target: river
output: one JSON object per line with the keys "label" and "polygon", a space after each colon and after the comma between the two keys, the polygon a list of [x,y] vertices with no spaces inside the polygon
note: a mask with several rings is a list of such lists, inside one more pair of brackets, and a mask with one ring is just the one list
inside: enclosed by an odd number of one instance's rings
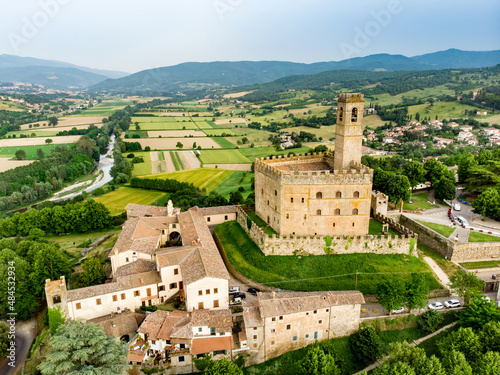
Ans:
{"label": "river", "polygon": [[98,188],[103,186],[112,180],[112,175],[111,177],[110,171],[114,163],[113,154],[114,147],[115,143],[115,136],[113,133],[111,136],[111,142],[108,144],[107,149],[108,150],[105,154],[101,155],[99,161],[97,169],[98,171],[102,171],[104,175],[100,180],[96,181],[97,182],[86,189],[85,192],[90,192]]}

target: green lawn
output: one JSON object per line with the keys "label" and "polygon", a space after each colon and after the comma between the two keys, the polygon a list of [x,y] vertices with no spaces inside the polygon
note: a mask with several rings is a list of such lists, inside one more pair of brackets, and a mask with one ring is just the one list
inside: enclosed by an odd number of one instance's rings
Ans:
{"label": "green lawn", "polygon": [[493,260],[489,261],[485,261],[467,262],[459,263],[461,266],[467,269],[476,269],[493,268],[500,267],[500,260]]}
{"label": "green lawn", "polygon": [[200,160],[205,164],[229,164],[252,163],[249,159],[237,150],[229,150],[201,150]]}
{"label": "green lawn", "polygon": [[418,258],[404,255],[353,254],[309,256],[300,257],[292,256],[265,256],[235,220],[217,226],[215,230],[232,265],[244,275],[261,283],[271,285],[278,288],[306,291],[323,290],[352,290],[355,286],[356,271],[359,271],[358,280],[358,289],[365,294],[375,294],[378,284],[384,282],[393,277],[407,279],[412,272],[422,272],[430,289],[440,289],[441,287],[434,277],[428,266]]}
{"label": "green lawn", "polygon": [[270,226],[253,211],[248,211],[250,212],[247,212],[248,219],[255,223],[257,226],[261,228],[264,232],[265,233],[269,235],[277,234],[275,230]]}
{"label": "green lawn", "polygon": [[500,237],[478,232],[472,231],[471,231],[469,235],[469,237],[468,241],[471,242],[495,242],[500,241]]}
{"label": "green lawn", "polygon": [[[377,236],[381,235],[382,227],[382,223],[374,219],[370,219],[369,226],[369,230],[368,234],[371,235]],[[389,232],[390,234],[395,236],[399,235],[398,233],[389,228]]]}
{"label": "green lawn", "polygon": [[424,225],[442,235],[447,238],[454,232],[456,228],[455,227],[451,227],[447,225],[440,224],[429,222],[418,220],[418,222]]}
{"label": "green lawn", "polygon": [[253,161],[256,158],[266,157],[272,155],[287,155],[291,152],[297,154],[301,154],[311,152],[311,148],[307,147],[303,147],[294,149],[275,151],[277,150],[273,147],[256,147],[252,148],[243,148],[239,150],[241,153]]}
{"label": "green lawn", "polygon": [[128,187],[122,187],[117,190],[112,191],[99,197],[92,198],[97,202],[104,204],[110,211],[112,216],[124,212],[126,205],[130,203],[142,204],[147,205],[151,204],[165,195],[165,193],[156,191],[139,189]]}
{"label": "green lawn", "polygon": [[[25,146],[8,147],[4,147],[0,148],[0,157],[9,157],[14,158],[16,150],[24,150],[26,153],[26,160],[38,160],[37,153],[37,149],[41,148],[44,151],[45,155],[49,155],[51,151],[59,145],[49,145]],[[64,145],[67,146],[69,145]]]}
{"label": "green lawn", "polygon": [[[151,167],[150,152],[133,152],[134,155],[138,157],[142,157],[144,159],[144,163],[140,163],[134,164],[134,167],[132,173],[132,177],[151,174]],[[127,153],[123,156],[127,157],[125,156],[130,153]],[[129,160],[131,159],[126,159]]]}
{"label": "green lawn", "polygon": [[241,171],[236,171],[222,182],[218,187],[214,189],[217,193],[227,198],[228,198],[230,193],[238,191],[238,187],[242,187],[246,190],[241,194],[245,197],[252,192],[251,190],[252,180],[254,176],[253,172]]}
{"label": "green lawn", "polygon": [[412,194],[410,200],[410,201],[414,203],[409,203],[405,202],[403,208],[404,210],[417,211],[430,209],[439,207],[428,202],[428,194],[429,193],[425,192],[424,193]]}
{"label": "green lawn", "polygon": [[235,171],[207,168],[199,168],[190,170],[145,176],[145,178],[159,179],[173,179],[182,182],[188,182],[201,189],[206,189],[207,192],[212,191]]}
{"label": "green lawn", "polygon": [[226,138],[222,137],[212,137],[212,139],[216,142],[223,148],[235,148],[235,145],[228,141]]}

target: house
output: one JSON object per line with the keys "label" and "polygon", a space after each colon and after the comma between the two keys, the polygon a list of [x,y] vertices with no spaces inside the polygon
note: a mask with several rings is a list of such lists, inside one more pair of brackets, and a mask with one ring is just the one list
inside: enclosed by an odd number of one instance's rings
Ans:
{"label": "house", "polygon": [[265,361],[290,351],[299,349],[315,342],[348,335],[356,331],[359,327],[361,306],[364,302],[363,295],[358,291],[331,291],[327,292],[284,292],[260,293],[257,300],[244,302],[243,309],[244,327],[251,360],[256,362]]}
{"label": "house", "polygon": [[434,143],[436,143],[438,149],[439,148],[443,148],[450,144],[454,143],[455,141],[451,139],[442,138],[438,137],[434,137]]}
{"label": "house", "polygon": [[462,125],[461,127],[460,125],[460,130],[467,132],[471,132],[473,129],[474,128],[470,125]]}
{"label": "house", "polygon": [[449,122],[447,125],[452,128],[456,128],[460,126],[458,123],[454,122]]}
{"label": "house", "polygon": [[475,113],[476,116],[485,116],[489,113],[487,111],[483,110],[476,110]]}
{"label": "house", "polygon": [[429,126],[430,126],[435,129],[441,129],[443,125],[444,124],[440,121],[438,120],[434,120],[429,122]]}
{"label": "house", "polygon": [[128,309],[132,311],[143,306],[158,305],[177,295],[185,302],[187,311],[198,309],[227,309],[229,304],[228,287],[229,276],[209,229],[209,225],[236,219],[236,206],[217,207],[201,209],[194,207],[185,212],[180,212],[169,203],[168,208],[128,204],[126,208],[128,218],[116,243],[109,255],[112,269],[112,281],[104,284],[83,288],[68,290],[64,277],[54,281],[46,280],[45,288],[48,307],[59,306],[69,319],[93,319]]}
{"label": "house", "polygon": [[487,136],[496,135],[500,134],[500,129],[495,128],[492,127],[488,128],[484,128],[481,133]]}
{"label": "house", "polygon": [[376,114],[377,112],[375,108],[365,108],[363,114],[366,115],[372,114]]}
{"label": "house", "polygon": [[469,139],[474,137],[474,136],[471,132],[467,131],[460,131],[458,135],[458,140],[461,141],[465,141]]}
{"label": "house", "polygon": [[474,146],[478,144],[479,143],[476,137],[471,137],[473,138],[469,138],[466,140],[466,144],[469,145],[474,145]]}

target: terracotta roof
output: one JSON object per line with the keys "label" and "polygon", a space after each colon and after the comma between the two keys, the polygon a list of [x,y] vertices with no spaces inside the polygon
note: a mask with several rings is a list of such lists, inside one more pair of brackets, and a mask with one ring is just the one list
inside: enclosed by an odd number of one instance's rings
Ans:
{"label": "terracotta roof", "polygon": [[130,310],[126,310],[118,314],[118,313],[97,318],[88,321],[102,326],[106,335],[111,336],[120,337],[124,335],[135,335],[138,328],[137,321],[134,313]]}
{"label": "terracotta roof", "polygon": [[162,326],[158,334],[158,338],[165,340],[171,339],[172,333],[176,331],[178,324],[181,329],[181,332],[184,326],[183,322],[189,320],[189,313],[181,311],[172,311],[166,316]]}
{"label": "terracotta roof", "polygon": [[137,261],[129,263],[125,265],[118,268],[114,274],[114,278],[125,276],[133,274],[154,271],[156,270],[156,262],[139,258]]}
{"label": "terracotta roof", "polygon": [[237,206],[235,205],[232,205],[228,206],[211,207],[203,208],[199,208],[200,213],[205,216],[209,215],[222,214],[229,213],[233,213],[237,212]]}
{"label": "terracotta roof", "polygon": [[223,333],[232,331],[232,315],[230,310],[204,310],[194,310],[191,314],[191,321],[194,327],[201,327],[206,326],[210,328],[215,328],[216,333]]}
{"label": "terracotta roof", "polygon": [[234,348],[233,338],[231,334],[231,336],[216,337],[198,338],[193,339],[191,346],[191,354],[194,355],[208,353],[212,351],[221,350],[229,350]]}
{"label": "terracotta roof", "polygon": [[243,313],[245,325],[247,327],[260,327],[264,326],[264,322],[260,314],[259,305],[259,300],[254,300],[252,301],[243,301]]}
{"label": "terracotta roof", "polygon": [[160,283],[161,279],[158,272],[154,271],[141,273],[124,276],[116,278],[113,282],[103,284],[89,287],[71,290],[67,291],[68,302],[70,302],[107,294],[149,285]]}
{"label": "terracotta roof", "polygon": [[168,250],[157,251],[156,256],[157,261],[160,269],[166,267],[180,264],[180,262],[186,258],[192,251],[196,249],[196,247],[178,247],[167,249]]}
{"label": "terracotta roof", "polygon": [[148,215],[155,216],[167,216],[167,208],[165,207],[152,206],[148,205],[132,204],[128,204],[125,208],[127,212],[127,217],[143,217]]}
{"label": "terracotta roof", "polygon": [[126,360],[130,362],[143,362],[145,355],[145,353],[139,350],[130,350],[127,355]]}
{"label": "terracotta roof", "polygon": [[263,293],[259,298],[259,304],[260,314],[262,318],[284,315],[300,312],[308,311],[335,306],[363,304],[364,300],[362,293],[358,291],[330,291],[326,292],[290,292],[268,293]]}

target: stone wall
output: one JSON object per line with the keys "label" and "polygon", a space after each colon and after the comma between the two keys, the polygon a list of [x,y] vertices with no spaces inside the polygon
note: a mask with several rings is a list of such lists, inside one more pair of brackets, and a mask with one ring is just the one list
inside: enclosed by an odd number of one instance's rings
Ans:
{"label": "stone wall", "polygon": [[351,237],[345,236],[282,236],[274,235],[270,236],[266,234],[254,223],[248,228],[246,213],[238,206],[237,219],[238,222],[265,255],[314,255],[337,254],[366,253],[389,254],[404,254],[415,255],[416,247],[418,236],[406,228],[392,220],[379,215],[377,217],[380,221],[388,223],[390,227],[402,234],[401,236],[393,236],[389,235],[383,236],[355,236]]}
{"label": "stone wall", "polygon": [[475,260],[491,258],[500,258],[500,242],[474,242],[472,243],[453,243],[453,261]]}

